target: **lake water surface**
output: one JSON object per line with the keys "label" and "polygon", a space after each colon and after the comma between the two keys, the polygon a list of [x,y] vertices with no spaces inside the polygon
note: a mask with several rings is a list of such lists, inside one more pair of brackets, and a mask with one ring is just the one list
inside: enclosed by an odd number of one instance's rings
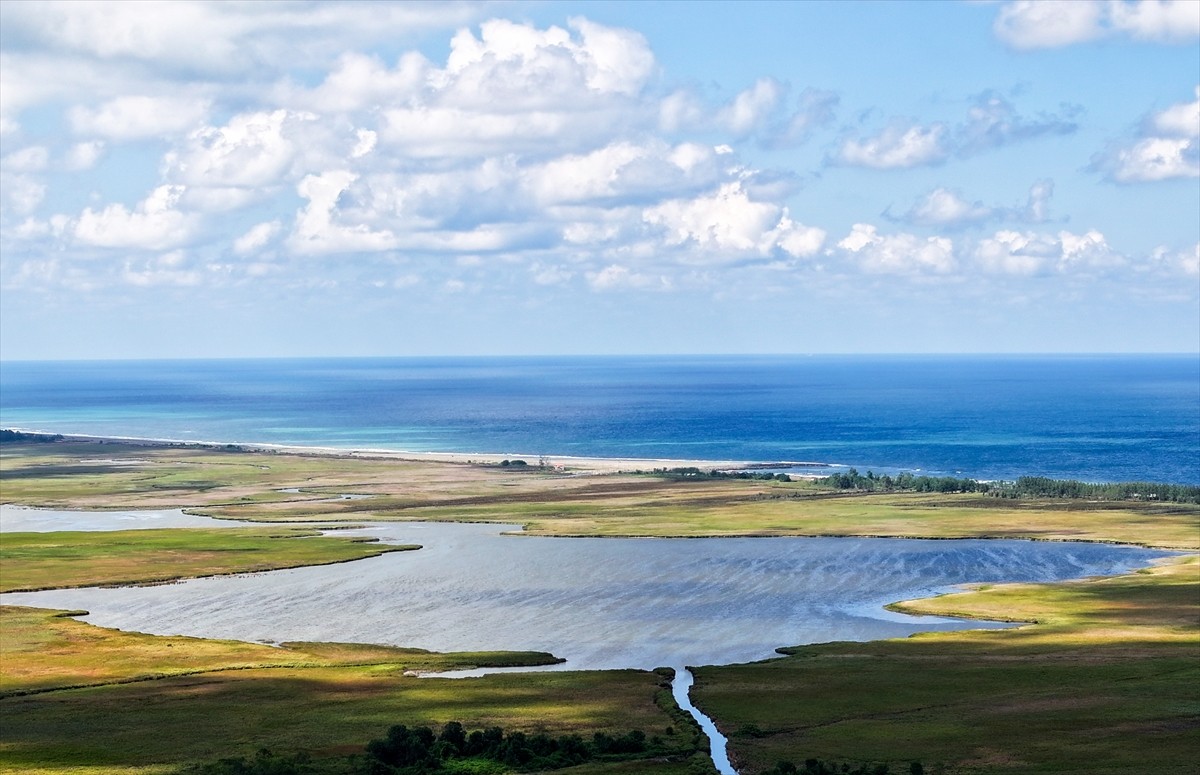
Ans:
{"label": "lake water surface", "polygon": [[388,542],[422,544],[421,551],[394,553],[353,563],[195,580],[167,585],[134,588],[65,590],[1,595],[3,603],[90,611],[90,623],[144,632],[274,642],[307,640],[378,643],[440,650],[543,650],[567,659],[564,669],[644,668],[741,662],[771,657],[776,647],[804,643],[901,637],[919,631],[1005,626],[997,624],[894,614],[883,609],[888,602],[929,595],[961,582],[1044,581],[1121,573],[1146,564],[1168,552],[1110,545],[993,540],[933,540],[822,538],[620,539],[554,538],[506,535],[519,527],[487,524],[386,523],[338,535],[369,535]]}

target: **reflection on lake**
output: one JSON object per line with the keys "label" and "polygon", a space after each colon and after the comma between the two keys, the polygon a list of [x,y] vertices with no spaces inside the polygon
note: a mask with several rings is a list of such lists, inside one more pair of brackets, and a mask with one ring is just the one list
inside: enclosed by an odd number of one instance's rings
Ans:
{"label": "reflection on lake", "polygon": [[740,662],[770,657],[777,646],[816,642],[900,637],[920,631],[1004,625],[892,614],[880,608],[888,602],[928,595],[960,582],[1045,581],[1126,572],[1167,552],[1109,545],[998,540],[920,540],[829,538],[583,539],[504,536],[513,526],[474,524],[390,523],[338,535],[370,535],[389,542],[422,544],[422,551],[389,554],[353,563],[196,580],[176,584],[138,588],[67,590],[2,595],[3,603],[92,611],[91,623],[143,632],[268,641],[347,641],[400,645],[439,650],[545,650],[567,659],[566,669],[674,666]]}
{"label": "reflection on lake", "polygon": [[17,532],[88,531],[117,531],[121,530],[196,527],[202,528],[225,527],[246,527],[255,523],[226,520],[188,514],[181,509],[139,510],[116,510],[91,512],[33,508],[8,504],[0,504],[0,530],[6,533]]}

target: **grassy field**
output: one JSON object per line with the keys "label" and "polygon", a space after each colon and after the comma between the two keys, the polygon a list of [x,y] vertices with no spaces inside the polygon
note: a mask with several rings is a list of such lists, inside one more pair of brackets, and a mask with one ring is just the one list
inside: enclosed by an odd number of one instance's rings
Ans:
{"label": "grassy field", "polygon": [[[581,476],[462,464],[292,455],[181,447],[150,447],[92,443],[7,444],[0,448],[0,481],[5,502],[61,508],[148,508],[183,507],[192,512],[227,518],[269,522],[431,519],[506,522],[524,525],[529,532],[548,535],[629,536],[834,535],[949,538],[984,537],[1105,541],[1194,550],[1200,549],[1200,506],[1138,502],[999,499],[980,494],[937,495],[906,493],[832,494],[805,482],[730,480],[680,481],[628,474]],[[365,499],[339,500],[337,494],[371,495]]]}
{"label": "grassy field", "polygon": [[0,538],[0,551],[6,564],[0,578],[0,592],[28,591],[70,587],[154,583],[177,579],[347,562],[420,547],[379,544],[369,540],[322,536],[313,528],[276,527],[272,528],[153,529],[101,532],[4,533]]}
{"label": "grassy field", "polygon": [[841,762],[891,762],[894,771],[906,772],[910,761],[920,761],[931,773],[1088,773],[1094,775],[1141,773],[1197,773],[1200,760],[1200,568],[1194,555],[1124,577],[1043,585],[1000,585],[896,606],[910,612],[1037,621],[1020,629],[929,633],[901,640],[813,645],[788,649],[790,656],[757,664],[699,668],[692,699],[731,736],[731,748],[745,773],[762,772],[784,759],[799,763],[810,758]]}
{"label": "grassy field", "polygon": [[[666,701],[665,676],[643,671],[530,673],[469,679],[417,678],[406,672],[537,661],[539,654],[446,654],[345,644],[291,644],[278,648],[237,642],[141,635],[93,627],[50,612],[9,607],[1,610],[4,637],[3,732],[0,744],[0,769],[7,773],[171,773],[188,764],[235,756],[251,756],[264,745],[278,752],[306,751],[330,771],[394,724],[439,726],[459,719],[470,729],[500,726],[508,730],[590,734],[596,731],[623,733],[634,728],[663,737],[677,747],[679,761],[630,762],[604,771],[638,773],[696,771],[687,760],[695,751],[695,732]],[[603,771],[595,765],[576,773]]]}
{"label": "grassy field", "polygon": [[[186,508],[193,512],[273,524],[248,529],[152,530],[120,534],[10,534],[0,537],[3,589],[75,585],[236,571],[257,563],[308,564],[341,552],[378,552],[383,546],[303,536],[312,530],[278,523],[418,519],[510,522],[549,535],[870,535],[900,537],[991,537],[1105,541],[1200,550],[1200,507],[1168,504],[996,499],[982,495],[834,494],[809,484],[736,480],[671,481],[635,474],[584,476],[463,464],[311,456],[186,447],[147,447],[92,442],[0,446],[0,496],[6,502],[65,508]],[[929,634],[903,640],[807,646],[772,662],[700,669],[694,698],[731,736],[731,753],[749,775],[771,768],[778,760],[889,761],[896,773],[918,759],[935,773],[1197,773],[1193,754],[1200,752],[1200,567],[1195,555],[1126,577],[1051,585],[1003,585],[902,605],[903,610],[1039,622],[1021,629]],[[457,681],[408,677],[405,672],[548,658],[543,655],[452,654],[333,644],[262,645],[120,633],[31,609],[5,609],[0,617],[1,767],[7,772],[58,773],[172,772],[183,763],[251,753],[258,747],[310,751],[332,763],[396,723],[439,725],[447,720],[549,733],[643,730],[657,735],[672,727],[685,753],[694,740],[653,672],[539,673]],[[684,773],[706,765],[693,761],[586,765],[571,773]],[[371,497],[342,501],[346,492]]]}

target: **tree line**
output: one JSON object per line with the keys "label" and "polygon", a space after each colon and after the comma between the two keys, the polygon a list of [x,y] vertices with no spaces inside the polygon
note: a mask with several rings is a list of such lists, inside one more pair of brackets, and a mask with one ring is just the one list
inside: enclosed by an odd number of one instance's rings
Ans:
{"label": "tree line", "polygon": [[730,479],[792,482],[790,475],[782,473],[756,472],[748,471],[732,471],[713,469],[706,471],[697,467],[690,466],[686,467],[660,468],[654,469],[650,472],[660,476],[678,479]]}
{"label": "tree line", "polygon": [[597,731],[589,740],[577,734],[555,737],[542,733],[507,732],[498,727],[468,732],[460,722],[450,721],[438,733],[428,726],[408,727],[400,724],[390,727],[384,737],[368,742],[363,753],[332,767],[326,762],[319,766],[306,754],[278,755],[264,749],[251,758],[228,758],[192,769],[193,775],[303,775],[334,772],[346,775],[433,775],[437,773],[476,772],[469,762],[494,762],[512,771],[543,771],[565,768],[596,760],[617,761],[656,755],[689,755],[694,752],[689,745],[673,745],[656,736],[649,739],[641,730],[632,730],[619,736]]}
{"label": "tree line", "polygon": [[1030,497],[1105,500],[1128,500],[1182,503],[1200,503],[1200,486],[1146,482],[1098,483],[1025,476],[1012,481],[985,482],[968,478],[917,476],[907,472],[896,475],[876,475],[872,470],[863,475],[853,468],[815,480],[818,485],[832,489],[874,492],[972,493],[978,492],[1001,498],[1023,498]]}

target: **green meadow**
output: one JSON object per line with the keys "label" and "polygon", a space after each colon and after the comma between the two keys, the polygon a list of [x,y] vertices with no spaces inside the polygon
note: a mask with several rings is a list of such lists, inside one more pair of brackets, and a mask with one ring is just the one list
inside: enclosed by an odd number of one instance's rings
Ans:
{"label": "green meadow", "polygon": [[[1200,508],[1194,505],[1043,499],[1002,500],[979,494],[834,493],[809,483],[724,479],[687,482],[631,473],[586,475],[482,465],[286,454],[192,447],[63,442],[0,445],[0,497],[6,503],[75,509],[170,508],[261,523],[259,527],[0,535],[0,588],[7,590],[132,583],[353,560],[401,548],[317,535],[314,526],[370,520],[473,520],[515,523],[542,535],[849,535],[1022,538],[1122,542],[1192,551],[1200,550]],[[693,698],[730,737],[730,753],[744,775],[770,771],[780,760],[884,764],[906,774],[914,762],[935,773],[1194,773],[1200,735],[1200,567],[1192,554],[1125,577],[1050,585],[999,585],[898,605],[901,610],[1027,622],[1018,629],[927,634],[901,640],[804,646],[759,664],[699,668]],[[252,756],[259,748],[311,754],[319,771],[331,772],[393,724],[440,726],[448,721],[546,734],[621,734],[633,728],[665,739],[671,753],[640,761],[592,762],[563,773],[710,773],[695,726],[677,710],[659,673],[641,671],[524,673],[463,680],[415,677],[418,673],[476,666],[545,664],[555,658],[544,653],[435,654],[418,650],[342,644],[263,644],[143,635],[93,627],[62,613],[6,606],[0,613],[0,769],[16,773],[172,773],[226,756]],[[345,492],[371,497],[340,501]]]}

